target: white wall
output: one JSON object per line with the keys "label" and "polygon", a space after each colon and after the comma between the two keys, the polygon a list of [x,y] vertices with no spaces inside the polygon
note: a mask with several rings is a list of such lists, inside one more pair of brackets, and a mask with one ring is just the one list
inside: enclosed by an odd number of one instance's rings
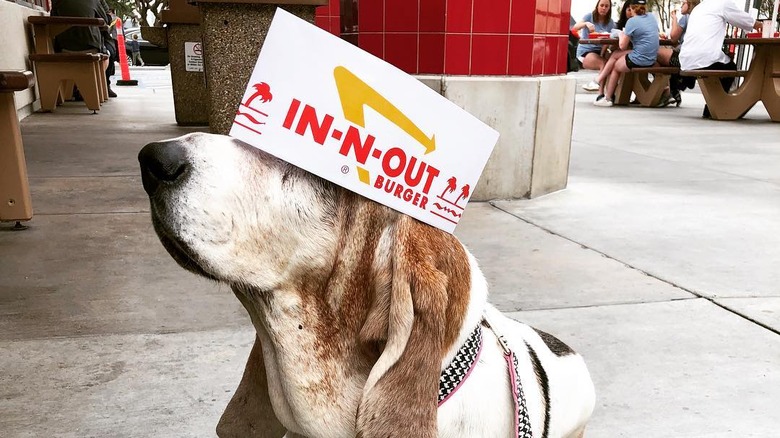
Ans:
{"label": "white wall", "polygon": [[[27,55],[33,51],[32,33],[26,18],[32,15],[43,15],[45,13],[6,1],[0,1],[0,50],[0,70],[33,70]],[[15,93],[16,110],[20,110],[20,118],[32,112],[32,105],[36,98],[33,88]]]}

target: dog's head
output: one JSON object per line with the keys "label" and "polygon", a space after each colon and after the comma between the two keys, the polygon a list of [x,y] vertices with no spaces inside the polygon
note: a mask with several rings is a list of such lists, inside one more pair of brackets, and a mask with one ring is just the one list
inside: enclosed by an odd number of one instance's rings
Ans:
{"label": "dog's head", "polygon": [[[265,291],[300,289],[301,295],[316,294],[315,305],[327,306],[331,323],[342,323],[337,336],[352,336],[345,341],[379,346],[375,356],[367,359],[370,369],[357,421],[359,430],[367,436],[385,435],[376,427],[410,428],[413,435],[426,428],[435,432],[437,380],[443,356],[455,343],[468,306],[471,274],[467,252],[454,237],[352,193],[248,145],[229,137],[203,134],[192,134],[172,140],[149,144],[139,154],[144,188],[150,197],[152,219],[159,238],[172,257],[185,269],[238,288]],[[396,410],[398,402],[410,408]],[[382,416],[382,424],[371,421]]]}
{"label": "dog's head", "polygon": [[150,198],[152,219],[156,231],[165,248],[182,267],[204,276],[233,285],[248,284],[263,290],[271,290],[291,277],[300,274],[299,269],[314,270],[329,263],[335,246],[334,220],[338,188],[300,169],[230,137],[196,133],[172,140],[149,144],[139,154],[143,185]]}

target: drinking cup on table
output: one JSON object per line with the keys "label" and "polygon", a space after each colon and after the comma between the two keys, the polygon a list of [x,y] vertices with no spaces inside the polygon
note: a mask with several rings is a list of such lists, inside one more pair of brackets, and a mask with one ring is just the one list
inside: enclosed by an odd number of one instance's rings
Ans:
{"label": "drinking cup on table", "polygon": [[772,20],[763,20],[762,23],[762,38],[770,38],[773,36],[772,33],[772,27],[773,29],[772,23],[773,25]]}

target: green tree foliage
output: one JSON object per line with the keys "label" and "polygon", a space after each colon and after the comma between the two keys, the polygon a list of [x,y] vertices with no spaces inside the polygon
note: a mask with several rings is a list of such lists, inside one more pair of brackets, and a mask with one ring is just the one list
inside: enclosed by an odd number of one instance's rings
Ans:
{"label": "green tree foliage", "polygon": [[[168,0],[106,0],[109,6],[113,8],[117,11],[117,15],[124,18],[133,17],[137,19],[141,25],[156,26],[160,26],[159,19],[159,15],[162,9],[168,6]],[[150,16],[152,17],[150,22]]]}
{"label": "green tree foliage", "polygon": [[106,0],[106,2],[110,8],[113,8],[116,12],[117,16],[122,17],[129,17],[134,16],[134,1],[122,0]]}
{"label": "green tree foliage", "polygon": [[678,0],[648,0],[648,11],[653,11],[657,13],[660,22],[661,28],[664,32],[668,32],[671,27],[671,12],[676,9],[679,11],[679,4],[682,3]]}

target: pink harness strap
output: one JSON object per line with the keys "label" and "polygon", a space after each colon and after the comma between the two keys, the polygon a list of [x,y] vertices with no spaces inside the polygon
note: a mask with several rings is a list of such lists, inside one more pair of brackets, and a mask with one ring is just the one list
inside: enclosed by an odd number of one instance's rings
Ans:
{"label": "pink harness strap", "polygon": [[464,343],[459,349],[446,369],[440,374],[438,399],[438,406],[440,406],[450,398],[464,383],[474,369],[482,350],[482,332],[481,325],[477,325]]}
{"label": "pink harness strap", "polygon": [[521,382],[519,381],[518,370],[518,361],[516,356],[509,346],[504,337],[498,333],[494,327],[488,322],[487,317],[483,314],[483,324],[493,332],[504,353],[504,357],[507,364],[512,389],[512,397],[515,410],[515,422],[516,438],[533,438],[529,416]]}
{"label": "pink harness strap", "polygon": [[513,389],[512,394],[513,403],[515,410],[514,422],[516,433],[516,438],[533,438],[526,402],[518,375],[518,360],[506,341],[490,324],[484,316],[482,320],[459,349],[451,362],[440,376],[439,387],[438,408],[448,400],[460,389],[475,368],[482,351],[483,341],[481,325],[483,325],[492,331],[502,348],[510,379],[510,384]]}

